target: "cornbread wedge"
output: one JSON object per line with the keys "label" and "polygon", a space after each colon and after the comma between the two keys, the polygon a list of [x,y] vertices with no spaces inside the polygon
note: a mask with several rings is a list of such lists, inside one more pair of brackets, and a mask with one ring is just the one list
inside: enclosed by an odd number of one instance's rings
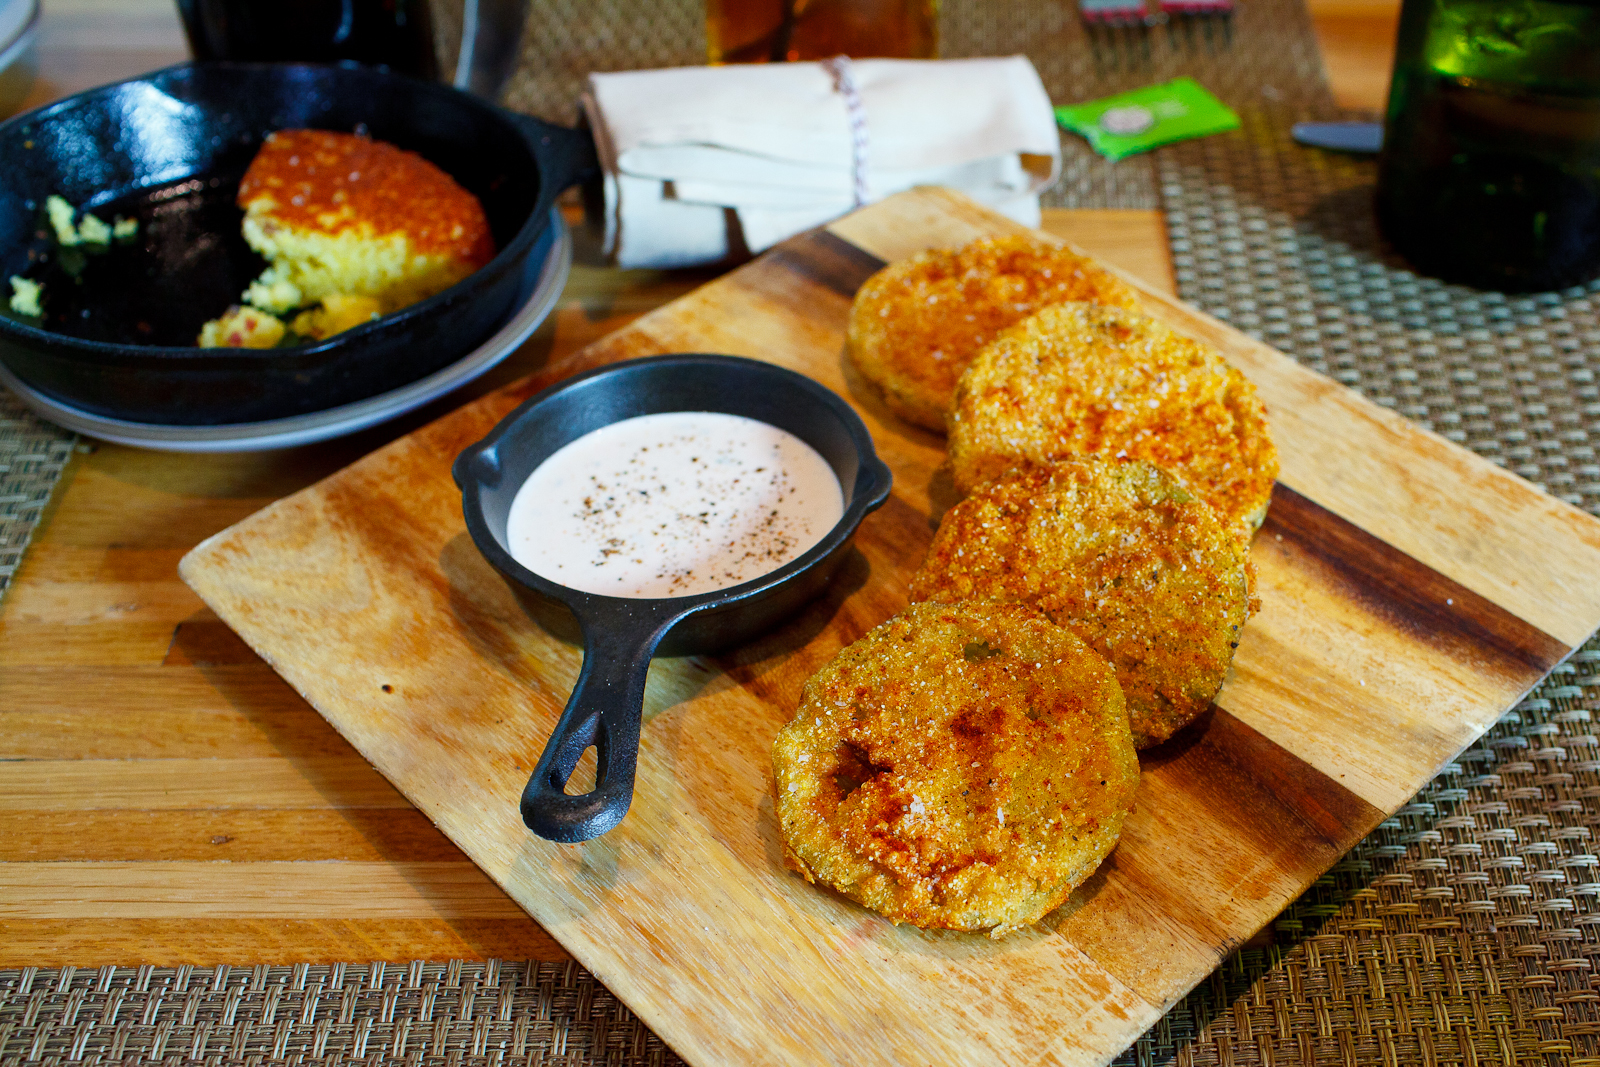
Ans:
{"label": "cornbread wedge", "polygon": [[221,316],[204,324],[197,345],[203,348],[223,347],[261,349],[275,348],[285,336],[286,330],[281,320],[256,309],[237,305],[230,308]]}
{"label": "cornbread wedge", "polygon": [[237,201],[246,213],[242,229],[247,242],[272,264],[245,293],[246,303],[275,314],[317,304],[334,295],[375,297],[386,314],[446,289],[488,262],[494,250],[486,217],[478,200],[437,167],[415,153],[358,135],[304,129],[277,131],[265,141],[241,182]]}

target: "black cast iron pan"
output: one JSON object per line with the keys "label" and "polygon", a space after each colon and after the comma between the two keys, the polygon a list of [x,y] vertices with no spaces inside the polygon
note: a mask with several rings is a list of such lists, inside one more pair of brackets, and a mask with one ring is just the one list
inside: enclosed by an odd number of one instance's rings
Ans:
{"label": "black cast iron pan", "polygon": [[[136,422],[183,425],[255,422],[322,410],[391,390],[446,366],[489,336],[510,313],[524,264],[559,192],[596,171],[590,135],[506,112],[462,91],[368,67],[199,62],[89,91],[0,125],[0,287],[11,274],[41,274],[39,256],[58,257],[46,273],[46,320],[39,327],[0,312],[0,360],[26,383],[60,401],[95,414]],[[221,313],[265,266],[240,237],[237,184],[266,133],[295,127],[365,132],[431,159],[479,198],[488,217],[498,253],[488,265],[434,298],[313,345],[258,351],[191,348],[202,322]],[[65,260],[43,224],[45,198],[53,193],[108,220],[116,213],[141,220],[135,244]]]}
{"label": "black cast iron pan", "polygon": [[[857,524],[887,499],[892,479],[858,416],[840,397],[810,379],[774,365],[737,357],[698,354],[654,357],[623,362],[575,376],[530,398],[456,459],[453,470],[470,536],[531,615],[554,633],[581,640],[585,654],[580,676],[523,794],[520,809],[528,828],[549,840],[572,843],[598,837],[621,821],[631,804],[647,669],[652,656],[711,652],[748,639],[784,619],[823,590],[843,560]],[[810,444],[831,466],[845,495],[844,515],[819,544],[777,570],[737,586],[692,596],[656,599],[617,598],[577,591],[541,577],[514,561],[506,546],[507,519],[515,494],[534,469],[559,448],[596,429],[635,416],[677,411],[721,412],[753,418],[784,429]],[[591,745],[597,749],[598,771],[593,791],[575,797],[564,790],[581,756]]]}

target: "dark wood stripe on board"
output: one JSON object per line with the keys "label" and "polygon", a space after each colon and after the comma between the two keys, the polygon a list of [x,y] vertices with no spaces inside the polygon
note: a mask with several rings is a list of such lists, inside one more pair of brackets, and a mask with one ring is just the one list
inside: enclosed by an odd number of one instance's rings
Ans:
{"label": "dark wood stripe on board", "polygon": [[822,285],[847,298],[853,298],[866,279],[886,265],[884,261],[823,229],[815,229],[781,243],[763,257],[767,261],[777,263]]}
{"label": "dark wood stripe on board", "polygon": [[[1245,836],[1260,839],[1267,853],[1296,837],[1304,838],[1303,846],[1319,842],[1340,855],[1384,819],[1384,813],[1351,790],[1220,707],[1213,707],[1201,721],[1162,745],[1140,751],[1141,768],[1147,773],[1176,770],[1178,781],[1204,784],[1208,794],[1207,805]],[[1302,826],[1295,832],[1288,825],[1292,821]]]}
{"label": "dark wood stripe on board", "polygon": [[1332,576],[1350,600],[1407,631],[1417,640],[1476,666],[1504,676],[1529,678],[1529,685],[1550,670],[1571,651],[1557,639],[1280,483],[1275,486],[1269,514],[1257,538],[1279,538],[1283,548]]}
{"label": "dark wood stripe on board", "polygon": [[[1152,999],[1171,997],[1171,981],[1185,973],[1192,982],[1268,920],[1384,818],[1384,812],[1219,707],[1164,744],[1140,752],[1141,780],[1135,805],[1116,850],[1075,895],[1082,906],[1064,909],[1055,928],[1126,984]],[[1185,839],[1201,844],[1198,851],[1174,844]]]}

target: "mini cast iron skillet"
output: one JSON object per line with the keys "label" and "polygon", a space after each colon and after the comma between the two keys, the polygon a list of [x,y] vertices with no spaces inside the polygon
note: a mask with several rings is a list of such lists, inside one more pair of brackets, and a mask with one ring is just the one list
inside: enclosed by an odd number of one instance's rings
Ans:
{"label": "mini cast iron skillet", "polygon": [[[182,425],[255,422],[322,410],[389,391],[439,369],[476,347],[504,321],[515,298],[523,268],[559,192],[595,171],[594,148],[588,135],[512,114],[459,90],[370,68],[274,64],[207,63],[183,65],[83,93],[0,125],[0,286],[44,255],[55,257],[46,286],[44,329],[0,313],[0,361],[33,388],[86,412],[136,422]],[[483,203],[498,252],[489,264],[442,294],[317,344],[264,351],[192,348],[202,322],[221,313],[266,265],[239,236],[238,182],[268,132],[299,127],[362,132],[419,153],[446,171]],[[108,220],[117,214],[140,219],[136,246],[64,254],[52,241],[42,208],[53,193]],[[60,272],[76,266],[81,284]]]}
{"label": "mini cast iron skillet", "polygon": [[[462,492],[466,525],[476,545],[535,619],[561,637],[579,636],[586,651],[580,676],[523,794],[520,808],[527,827],[546,839],[570,843],[596,838],[620,822],[631,804],[647,669],[653,654],[678,655],[712,651],[746,640],[785,618],[822,591],[842,561],[857,524],[887,499],[892,478],[856,413],[834,393],[800,374],[750,359],[713,355],[673,355],[622,362],[576,376],[533,396],[455,460],[453,475]],[[817,450],[837,475],[845,497],[844,515],[820,543],[779,569],[740,585],[698,595],[657,599],[616,598],[573,590],[533,573],[512,559],[505,545],[507,519],[515,494],[534,469],[559,448],[596,429],[634,416],[677,411],[710,411],[754,418],[793,433]],[[593,792],[569,796],[563,788],[588,747],[597,747],[598,771]]]}

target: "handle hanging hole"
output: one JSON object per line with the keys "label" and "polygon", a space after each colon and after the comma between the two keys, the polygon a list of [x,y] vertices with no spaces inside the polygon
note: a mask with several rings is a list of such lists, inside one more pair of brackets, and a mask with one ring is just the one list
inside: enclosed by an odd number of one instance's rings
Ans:
{"label": "handle hanging hole", "polygon": [[562,789],[568,796],[583,796],[593,791],[596,785],[598,772],[598,749],[591,744],[581,755],[572,773]]}

